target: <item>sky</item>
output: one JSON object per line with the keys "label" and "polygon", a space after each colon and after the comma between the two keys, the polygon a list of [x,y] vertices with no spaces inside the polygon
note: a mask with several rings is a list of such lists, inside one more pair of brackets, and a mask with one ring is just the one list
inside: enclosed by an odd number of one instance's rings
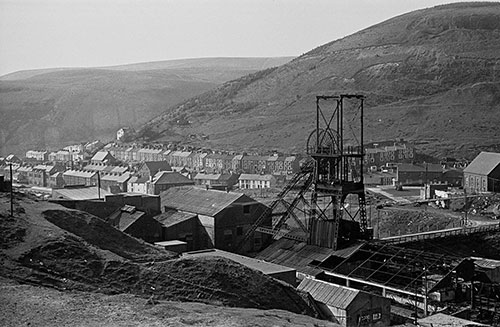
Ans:
{"label": "sky", "polygon": [[0,76],[16,71],[33,69],[67,67],[96,67],[187,58],[220,57],[259,57],[298,56],[318,46],[354,33],[360,30],[398,15],[415,10],[457,1],[427,0],[0,0]]}

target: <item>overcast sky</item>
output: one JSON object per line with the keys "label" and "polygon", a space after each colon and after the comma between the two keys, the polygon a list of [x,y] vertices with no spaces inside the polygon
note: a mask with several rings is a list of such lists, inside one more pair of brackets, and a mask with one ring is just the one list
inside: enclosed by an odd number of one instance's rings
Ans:
{"label": "overcast sky", "polygon": [[431,0],[0,0],[0,75],[20,70],[61,67],[93,67],[184,58],[215,57],[237,57],[298,56],[318,46],[345,36],[400,14],[453,1]]}

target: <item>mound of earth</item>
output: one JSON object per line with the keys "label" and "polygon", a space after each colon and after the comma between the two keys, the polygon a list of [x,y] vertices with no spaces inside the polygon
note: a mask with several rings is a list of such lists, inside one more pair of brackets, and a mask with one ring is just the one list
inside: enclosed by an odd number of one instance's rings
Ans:
{"label": "mound of earth", "polygon": [[372,225],[374,225],[375,233],[379,238],[416,233],[451,228],[460,226],[461,217],[456,213],[430,207],[426,208],[418,207],[400,206],[402,207],[385,207],[377,213],[372,213]]}
{"label": "mound of earth", "polygon": [[[110,251],[122,257],[129,259],[147,259],[150,255],[157,256],[165,253],[165,252],[142,241],[128,235],[120,231],[96,216],[77,210],[60,209],[58,210],[46,210],[42,212],[44,218],[55,225],[82,238],[87,242],[99,248]],[[170,253],[170,257],[176,256],[174,253]]]}
{"label": "mound of earth", "polygon": [[97,293],[66,291],[61,291],[44,287],[11,283],[3,283],[0,278],[0,325],[5,327],[22,326],[79,326],[83,327],[104,326],[116,327],[121,326],[214,326],[223,327],[246,326],[260,327],[277,326],[289,327],[293,326],[314,327],[337,327],[340,325],[281,310],[266,310],[235,308],[224,307],[192,302],[184,303],[165,301],[158,301],[152,302],[130,294],[108,295]]}
{"label": "mound of earth", "polygon": [[159,300],[200,302],[233,307],[243,307],[269,310],[280,309],[313,316],[314,312],[294,288],[256,271],[229,260],[218,258],[174,259],[172,253],[157,248],[125,235],[113,228],[108,228],[102,220],[87,213],[66,209],[52,203],[38,202],[17,194],[14,217],[9,217],[8,206],[8,198],[0,196],[0,227],[3,236],[0,254],[1,261],[0,276],[22,283],[47,286],[60,290],[87,291],[109,294],[119,294],[126,293],[149,299],[154,302]]}

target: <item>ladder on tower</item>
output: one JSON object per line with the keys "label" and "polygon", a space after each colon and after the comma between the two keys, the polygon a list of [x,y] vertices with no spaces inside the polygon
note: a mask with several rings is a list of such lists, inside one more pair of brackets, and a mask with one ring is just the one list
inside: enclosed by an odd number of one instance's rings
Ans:
{"label": "ladder on tower", "polygon": [[[241,241],[237,244],[236,250],[237,252],[241,250],[244,245],[252,236],[255,232],[265,220],[271,216],[274,209],[281,203],[283,199],[305,176],[310,175],[308,179],[305,184],[310,184],[312,174],[311,173],[314,166],[314,161],[309,161],[305,163],[300,172],[296,173],[293,177],[285,186],[280,192],[270,206],[265,209],[264,211],[245,234]],[[267,227],[262,227],[260,231],[268,234],[277,235],[280,233],[277,231],[273,228]],[[287,208],[287,212],[283,213],[286,215],[289,211]],[[301,194],[304,188],[302,187]],[[280,221],[284,219],[282,218]]]}

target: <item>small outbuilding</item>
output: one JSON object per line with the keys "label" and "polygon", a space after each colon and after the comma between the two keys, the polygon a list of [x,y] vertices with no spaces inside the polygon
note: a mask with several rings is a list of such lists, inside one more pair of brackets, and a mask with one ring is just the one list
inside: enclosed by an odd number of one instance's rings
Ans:
{"label": "small outbuilding", "polygon": [[312,278],[304,278],[297,288],[302,291],[308,292],[316,302],[318,306],[329,319],[344,327],[359,326],[390,326],[391,301],[387,298],[355,289],[326,282]]}

